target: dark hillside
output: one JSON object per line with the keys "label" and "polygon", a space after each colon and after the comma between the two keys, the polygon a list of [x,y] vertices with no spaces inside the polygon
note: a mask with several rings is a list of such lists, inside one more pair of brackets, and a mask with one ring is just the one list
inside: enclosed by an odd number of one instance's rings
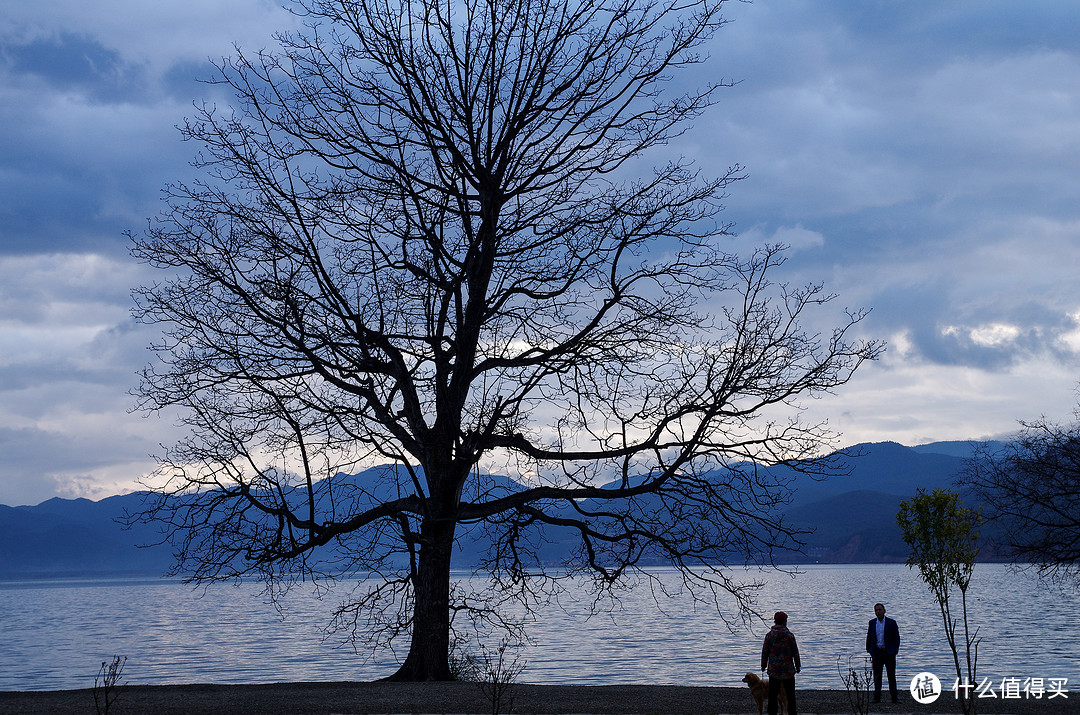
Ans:
{"label": "dark hillside", "polygon": [[[791,554],[791,561],[814,561],[838,563],[903,561],[906,553],[894,519],[900,500],[912,496],[918,488],[951,487],[971,443],[940,443],[914,448],[889,442],[857,445],[844,451],[849,474],[819,483],[799,475],[786,517],[796,526],[815,530],[807,539],[805,554]],[[160,538],[153,526],[139,525],[127,532],[114,520],[126,512],[139,511],[144,494],[135,493],[98,500],[54,498],[35,506],[0,507],[0,578],[95,575],[162,575],[173,565],[169,547],[136,548],[140,544],[152,544]],[[395,481],[390,473],[378,468],[354,475],[337,475],[333,479],[359,503],[369,500],[393,487]],[[464,567],[476,562],[486,551],[487,541],[481,527],[463,529],[457,564]],[[573,542],[568,535],[551,532],[552,542],[538,545],[538,557],[549,564],[565,558]],[[485,486],[500,492],[521,488],[506,477],[485,476]]]}

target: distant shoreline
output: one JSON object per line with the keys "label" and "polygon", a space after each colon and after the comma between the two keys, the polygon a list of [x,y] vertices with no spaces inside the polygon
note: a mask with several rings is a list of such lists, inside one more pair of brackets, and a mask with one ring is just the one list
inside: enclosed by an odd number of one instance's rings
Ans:
{"label": "distant shoreline", "polygon": [[[256,685],[124,685],[114,705],[118,713],[151,713],[155,715],[271,715],[288,713],[296,715],[442,713],[459,714],[491,712],[491,703],[475,683],[434,683],[343,682],[339,683],[275,683]],[[630,685],[572,686],[515,684],[513,712],[521,714],[655,715],[713,713],[740,714],[757,713],[748,689],[727,687],[698,687],[659,685]],[[57,691],[0,692],[0,715],[19,713],[95,713],[92,689]],[[976,703],[979,714],[1048,715],[1080,714],[1080,692],[1053,699],[986,699]],[[846,690],[798,690],[797,710],[806,715],[846,715],[853,712]],[[904,690],[898,703],[871,704],[870,715],[957,715],[960,706],[946,694],[934,704],[920,705]],[[502,712],[512,712],[504,705]]]}

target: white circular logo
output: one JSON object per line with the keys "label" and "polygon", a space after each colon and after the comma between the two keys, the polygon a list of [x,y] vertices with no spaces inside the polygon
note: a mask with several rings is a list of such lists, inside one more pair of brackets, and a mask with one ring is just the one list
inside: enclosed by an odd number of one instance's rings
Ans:
{"label": "white circular logo", "polygon": [[910,686],[910,691],[914,700],[920,704],[929,704],[935,702],[942,692],[940,680],[933,673],[925,672],[920,672],[912,680]]}

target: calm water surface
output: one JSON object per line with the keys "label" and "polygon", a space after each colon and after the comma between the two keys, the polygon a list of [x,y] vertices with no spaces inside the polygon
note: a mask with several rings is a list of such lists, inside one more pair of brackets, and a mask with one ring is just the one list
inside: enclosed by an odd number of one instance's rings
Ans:
{"label": "calm water surface", "polygon": [[[368,680],[391,673],[396,663],[391,656],[374,663],[322,635],[335,595],[320,600],[298,591],[288,596],[284,620],[257,585],[217,586],[201,592],[177,582],[158,580],[1,581],[0,690],[44,690],[91,687],[99,664],[117,654],[128,656],[123,682],[147,684]],[[644,589],[625,596],[621,612],[588,618],[585,606],[546,610],[529,630],[534,642],[521,650],[527,663],[521,682],[571,684],[645,683],[738,686],[745,671],[757,669],[764,625],[730,633],[714,612],[678,597],[659,612]],[[843,689],[836,658],[861,664],[865,631],[875,601],[883,601],[900,626],[902,638],[897,677],[902,687],[918,672],[931,671],[951,683],[952,663],[937,605],[916,573],[901,565],[801,566],[799,576],[753,571],[750,576],[768,581],[759,601],[764,611],[785,610],[799,642],[803,664],[799,687]],[[1069,632],[1080,618],[1076,596],[1039,587],[1032,577],[1001,565],[979,564],[969,590],[969,613],[980,634],[979,673],[994,678],[1069,677],[1069,691],[1080,689],[1080,659]],[[656,571],[661,577],[675,579],[670,572]]]}

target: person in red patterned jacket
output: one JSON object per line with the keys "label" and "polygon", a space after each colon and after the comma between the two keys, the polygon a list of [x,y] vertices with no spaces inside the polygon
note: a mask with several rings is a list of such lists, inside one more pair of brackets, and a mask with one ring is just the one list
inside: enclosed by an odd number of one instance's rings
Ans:
{"label": "person in red patterned jacket", "polygon": [[761,656],[761,670],[767,672],[769,679],[768,715],[777,715],[777,700],[780,686],[785,687],[787,702],[787,715],[797,715],[795,689],[795,674],[801,672],[801,661],[795,636],[787,628],[788,615],[784,612],[779,610],[774,616],[774,624],[765,638]]}

